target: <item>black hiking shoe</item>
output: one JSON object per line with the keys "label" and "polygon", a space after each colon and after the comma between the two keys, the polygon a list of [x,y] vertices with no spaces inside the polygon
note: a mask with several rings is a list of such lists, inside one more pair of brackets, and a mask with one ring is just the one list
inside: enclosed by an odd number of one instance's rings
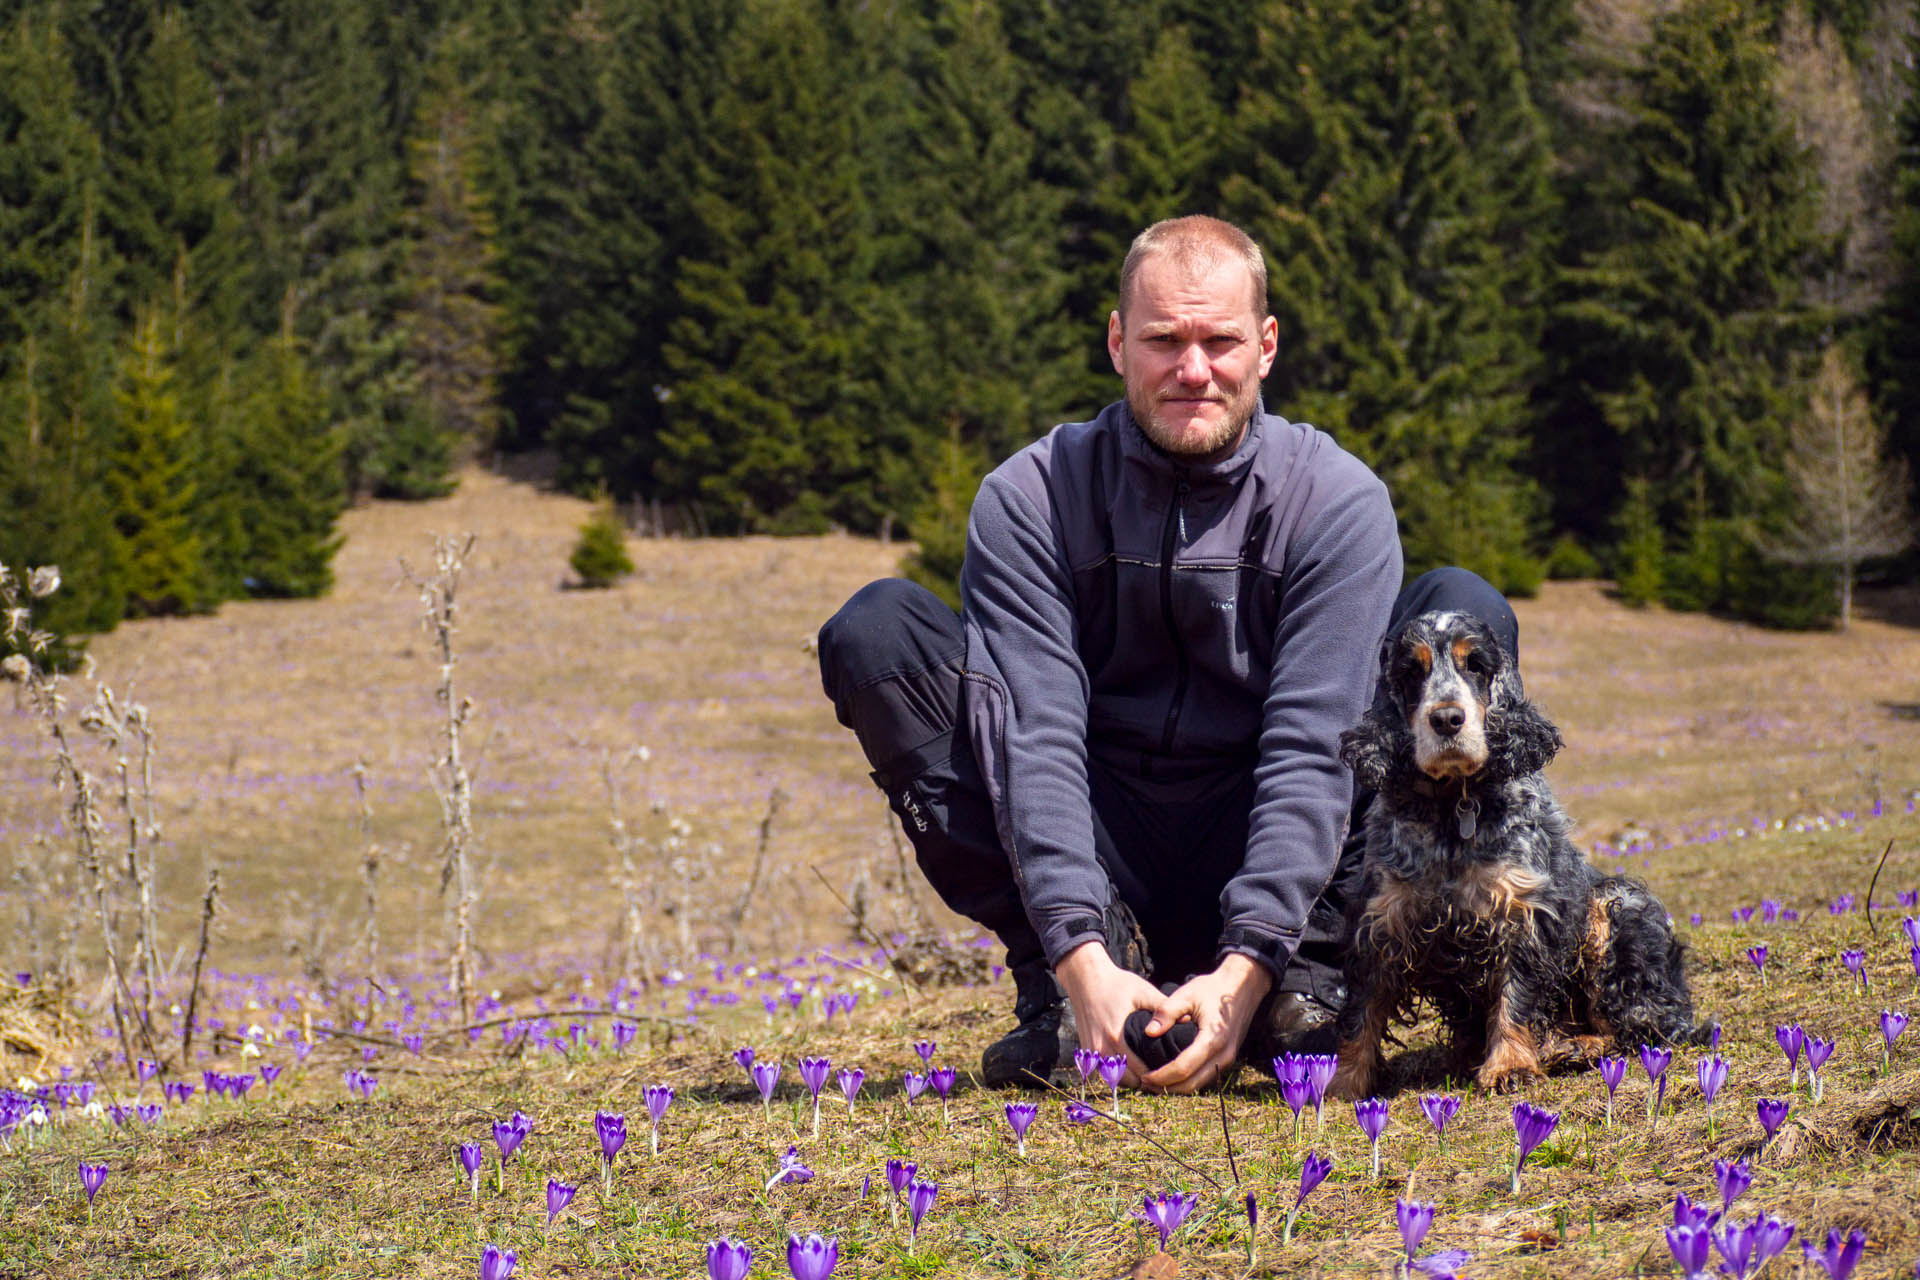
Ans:
{"label": "black hiking shoe", "polygon": [[[982,1054],[982,1081],[989,1087],[1043,1087],[1054,1071],[1069,1066],[1079,1043],[1071,1006],[1044,959],[1017,966],[1011,971],[1016,987],[1016,1028],[989,1046]],[[1145,938],[1131,910],[1115,896],[1103,913],[1104,945],[1116,965],[1145,977],[1151,973]]]}
{"label": "black hiking shoe", "polygon": [[1333,1054],[1337,1048],[1335,1021],[1337,1011],[1308,994],[1294,991],[1273,992],[1257,1010],[1248,1031],[1240,1056],[1242,1061],[1262,1071],[1269,1070],[1272,1059],[1285,1054]]}
{"label": "black hiking shoe", "polygon": [[1016,986],[1016,1028],[989,1046],[982,1055],[982,1080],[987,1087],[1044,1087],[1055,1069],[1069,1062],[1079,1043],[1070,1005],[1045,960],[1038,960],[1011,970]]}

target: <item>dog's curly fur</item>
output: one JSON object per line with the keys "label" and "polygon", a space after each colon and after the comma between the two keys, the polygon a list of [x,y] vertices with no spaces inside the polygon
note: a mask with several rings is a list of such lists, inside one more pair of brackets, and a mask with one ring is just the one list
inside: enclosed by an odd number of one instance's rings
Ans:
{"label": "dog's curly fur", "polygon": [[1540,772],[1563,745],[1556,727],[1523,695],[1512,658],[1484,622],[1459,613],[1429,613],[1409,622],[1383,644],[1380,690],[1369,713],[1342,738],[1342,755],[1360,786],[1377,792],[1368,814],[1362,890],[1348,915],[1346,940],[1348,1000],[1337,1022],[1340,1065],[1332,1089],[1347,1097],[1368,1097],[1380,1082],[1383,1040],[1391,1019],[1409,1019],[1422,1001],[1434,1008],[1451,1033],[1459,1064],[1489,1090],[1505,1091],[1559,1063],[1592,1059],[1608,1046],[1687,1041],[1697,1037],[1681,946],[1661,905],[1641,883],[1592,868],[1568,837],[1569,821]]}

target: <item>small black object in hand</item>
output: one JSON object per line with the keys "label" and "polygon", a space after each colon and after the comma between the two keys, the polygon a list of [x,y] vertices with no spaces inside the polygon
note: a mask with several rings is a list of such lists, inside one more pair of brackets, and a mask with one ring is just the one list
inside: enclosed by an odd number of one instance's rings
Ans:
{"label": "small black object in hand", "polygon": [[1153,1016],[1150,1010],[1140,1009],[1130,1014],[1124,1025],[1124,1036],[1128,1049],[1151,1071],[1167,1065],[1193,1044],[1198,1034],[1197,1024],[1190,1021],[1177,1022],[1160,1036],[1148,1036],[1146,1029]]}

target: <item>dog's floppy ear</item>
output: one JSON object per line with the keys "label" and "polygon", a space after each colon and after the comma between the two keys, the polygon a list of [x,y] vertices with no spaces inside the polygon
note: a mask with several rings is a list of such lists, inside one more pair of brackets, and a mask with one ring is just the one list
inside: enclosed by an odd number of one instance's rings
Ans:
{"label": "dog's floppy ear", "polygon": [[1490,780],[1502,781],[1538,772],[1550,762],[1564,744],[1557,727],[1530,701],[1522,697],[1498,700],[1488,711],[1485,724],[1489,756],[1483,772]]}
{"label": "dog's floppy ear", "polygon": [[[1383,675],[1373,703],[1357,725],[1341,734],[1339,757],[1352,771],[1358,787],[1378,791],[1386,789],[1390,777],[1396,769],[1404,768],[1413,751],[1412,736],[1405,722],[1405,716]],[[1384,660],[1380,669],[1385,673]]]}

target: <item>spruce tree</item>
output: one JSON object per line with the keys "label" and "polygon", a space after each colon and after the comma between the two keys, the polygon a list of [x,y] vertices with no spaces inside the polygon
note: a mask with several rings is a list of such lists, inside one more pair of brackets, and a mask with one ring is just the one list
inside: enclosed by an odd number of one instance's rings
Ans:
{"label": "spruce tree", "polygon": [[667,497],[695,503],[711,528],[724,531],[814,532],[835,521],[860,528],[875,528],[888,506],[872,480],[887,465],[884,426],[857,409],[873,402],[872,328],[876,307],[873,226],[856,159],[859,121],[841,107],[842,82],[824,13],[816,0],[755,0],[728,44],[722,92],[692,174],[694,211],[707,230],[699,246],[678,266],[678,309],[668,346],[667,418],[657,472]]}
{"label": "spruce tree", "polygon": [[173,382],[174,372],[159,313],[149,309],[136,322],[114,394],[117,434],[107,479],[124,563],[124,584],[130,610],[144,615],[189,612],[202,603],[205,570],[193,516],[196,495],[193,427],[182,413]]}
{"label": "spruce tree", "polygon": [[1507,0],[1339,0],[1310,8],[1276,5],[1264,9],[1258,64],[1236,112],[1226,207],[1268,249],[1282,354],[1268,388],[1273,406],[1326,428],[1378,470],[1395,496],[1410,573],[1443,562],[1467,565],[1509,591],[1530,591],[1541,571],[1530,550],[1538,496],[1518,471],[1520,413],[1536,373],[1543,284],[1542,226],[1550,209],[1544,129],[1527,91]]}
{"label": "spruce tree", "polygon": [[[1614,433],[1620,470],[1646,478],[1649,500],[1684,560],[1665,576],[1683,589],[1673,603],[1767,611],[1771,600],[1800,595],[1761,565],[1742,531],[1778,518],[1783,498],[1781,459],[1797,378],[1819,319],[1800,299],[1798,282],[1816,246],[1812,181],[1805,150],[1797,144],[1772,92],[1773,63],[1761,21],[1733,0],[1691,0],[1656,23],[1653,37],[1631,76],[1630,123],[1620,133],[1624,196],[1609,242],[1591,250],[1568,278],[1568,299],[1557,317],[1555,344],[1574,355],[1569,373],[1579,381],[1583,403],[1573,406]],[[1592,464],[1568,483],[1595,483]]]}
{"label": "spruce tree", "polygon": [[491,455],[497,427],[500,316],[493,217],[481,180],[485,139],[474,92],[460,77],[457,46],[468,38],[457,28],[443,39],[457,50],[437,55],[418,108],[418,122],[408,145],[412,189],[404,223],[411,246],[406,278],[407,300],[399,320],[407,332],[423,413],[467,457]]}

